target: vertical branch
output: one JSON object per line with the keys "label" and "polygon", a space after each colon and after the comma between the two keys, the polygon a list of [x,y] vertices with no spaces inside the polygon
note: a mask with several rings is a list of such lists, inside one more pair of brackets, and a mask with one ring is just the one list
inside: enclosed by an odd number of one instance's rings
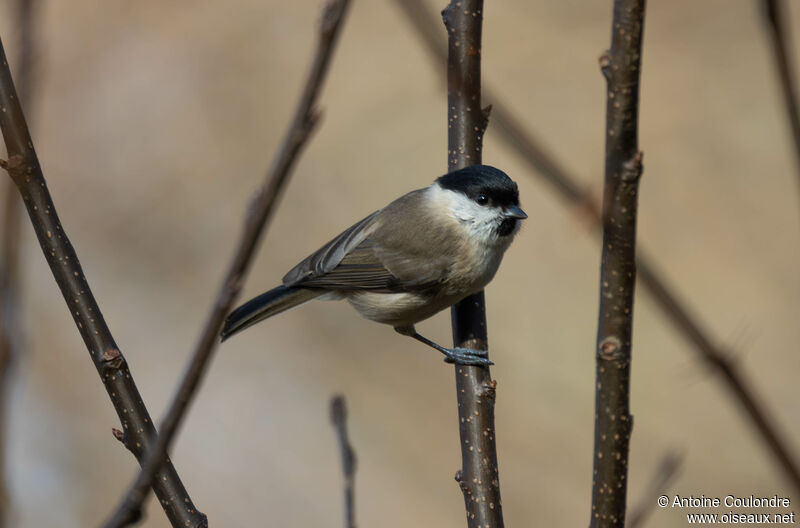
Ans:
{"label": "vertical branch", "polygon": [[258,244],[281,194],[304,147],[319,120],[316,104],[350,0],[329,0],[323,11],[315,57],[291,123],[267,174],[264,186],[258,190],[247,214],[239,243],[235,251],[187,367],[160,426],[160,434],[156,442],[148,451],[141,470],[104,526],[108,528],[128,526],[138,521],[142,514],[142,504],[147,495],[150,484],[155,480],[158,470],[168,459],[167,452],[209,366],[218,341],[219,330],[239,293]]}
{"label": "vertical branch", "polygon": [[[46,184],[15,89],[3,47],[0,41],[0,126],[9,156],[0,166],[7,170],[23,199],[43,252],[120,420],[124,431],[118,435],[125,445],[140,461],[156,434],[152,422],[135,384],[125,359],[116,344],[84,275],[76,254],[60,222]],[[161,504],[173,526],[190,527],[206,526],[205,516],[194,507],[171,461],[160,468],[153,486]]]}
{"label": "vertical branch", "polygon": [[[12,369],[22,353],[23,335],[21,320],[21,277],[20,270],[21,248],[22,204],[12,181],[4,178],[0,185],[3,205],[2,236],[0,243],[0,528],[7,526],[10,505],[8,487],[6,481],[6,461],[7,413]],[[16,3],[17,21],[20,37],[17,66],[20,98],[30,105],[32,61],[34,56],[33,19],[33,0],[18,0]]]}
{"label": "vertical branch", "polygon": [[[494,413],[496,383],[491,377],[489,367],[455,365],[462,463],[462,469],[457,472],[455,477],[463,492],[468,524],[471,528],[483,527],[502,528],[503,524],[495,436]],[[464,167],[481,163],[483,135],[487,125],[489,109],[481,109],[481,74],[480,65],[483,0],[452,0],[442,13],[448,36],[449,48],[447,66],[448,116],[448,170],[453,171]],[[480,292],[461,301],[452,308],[453,337],[456,346],[488,350],[484,294]]]}
{"label": "vertical branch", "polygon": [[610,51],[603,54],[599,62],[607,82],[606,154],[603,217],[603,237],[596,361],[597,367],[594,455],[591,527],[625,526],[629,443],[632,426],[630,411],[630,373],[634,294],[636,275],[635,250],[638,188],[642,167],[642,155],[638,148],[638,110],[641,48],[645,6],[644,0],[615,0]]}
{"label": "vertical branch", "polygon": [[354,494],[354,490],[356,463],[356,458],[355,453],[349,440],[347,429],[347,410],[345,400],[343,396],[339,395],[332,398],[330,410],[331,422],[336,432],[341,455],[343,469],[344,483],[344,508],[345,528],[356,528],[355,515]]}
{"label": "vertical branch", "polygon": [[766,17],[772,46],[788,119],[791,129],[794,146],[798,183],[800,185],[800,109],[798,108],[796,82],[791,64],[789,37],[786,28],[785,6],[782,0],[763,0],[763,7]]}
{"label": "vertical branch", "polygon": [[[800,495],[800,468],[791,451],[789,440],[781,432],[768,407],[761,402],[756,388],[737,365],[729,360],[730,352],[710,333],[659,271],[656,260],[640,248],[637,253],[638,282],[651,296],[662,315],[691,346],[698,360],[709,366],[717,373],[732,400],[738,403],[760,436],[762,442],[778,468],[793,487],[796,493]],[[575,175],[569,172],[539,143],[535,134],[523,125],[509,105],[499,99],[497,92],[490,92],[489,86],[483,86],[483,93],[492,104],[492,121],[498,136],[520,155],[533,170],[533,174],[549,184],[574,212],[587,215],[598,228],[602,226],[600,211],[594,207],[592,198]],[[396,4],[400,7],[427,47],[438,69],[447,59],[447,49],[433,22],[434,18],[421,0],[396,0]]]}
{"label": "vertical branch", "polygon": [[[565,171],[561,165],[544,149],[530,130],[526,130],[518,118],[519,112],[511,109],[486,82],[481,84],[483,99],[490,102],[493,130],[535,170],[537,175],[543,178],[550,184],[568,201],[583,204],[592,203],[592,197],[582,187],[578,180]],[[446,64],[448,57],[447,45],[442,38],[434,17],[427,8],[423,0],[394,0],[410,22],[428,49],[438,73],[442,64]]]}

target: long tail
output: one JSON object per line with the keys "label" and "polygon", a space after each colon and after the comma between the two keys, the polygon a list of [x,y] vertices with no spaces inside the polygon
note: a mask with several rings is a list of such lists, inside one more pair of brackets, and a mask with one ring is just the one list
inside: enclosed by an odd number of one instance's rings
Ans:
{"label": "long tail", "polygon": [[324,293],[323,291],[296,287],[279,286],[256,297],[237,308],[228,316],[221,332],[221,340],[224,341],[231,336],[265,319],[308,301]]}

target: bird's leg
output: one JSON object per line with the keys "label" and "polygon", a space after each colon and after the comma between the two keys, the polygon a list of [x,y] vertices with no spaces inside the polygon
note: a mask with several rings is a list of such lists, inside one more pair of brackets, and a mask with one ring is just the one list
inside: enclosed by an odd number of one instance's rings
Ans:
{"label": "bird's leg", "polygon": [[488,358],[488,352],[483,350],[477,350],[459,347],[449,348],[445,348],[417,333],[413,325],[395,327],[395,330],[399,333],[413,338],[437,350],[445,355],[445,362],[463,365],[488,366],[494,364]]}

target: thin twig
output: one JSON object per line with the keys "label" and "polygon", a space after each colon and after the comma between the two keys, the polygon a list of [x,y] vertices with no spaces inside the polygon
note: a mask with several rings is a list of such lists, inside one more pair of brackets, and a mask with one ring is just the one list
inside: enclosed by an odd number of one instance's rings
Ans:
{"label": "thin twig", "polygon": [[257,246],[282,191],[302,150],[319,120],[315,106],[349,2],[349,0],[331,0],[325,6],[319,29],[319,38],[315,58],[291,124],[267,174],[264,186],[258,190],[248,211],[240,240],[211,310],[202,329],[198,342],[171,403],[161,423],[158,441],[148,452],[140,472],[105,525],[106,528],[129,526],[141,517],[142,505],[157,468],[163,463],[173,438],[178,429],[206,371],[217,345],[219,330],[226,316],[230,311],[240,291]]}
{"label": "thin twig", "polygon": [[355,453],[349,440],[347,429],[347,410],[344,396],[338,395],[331,399],[330,412],[332,424],[336,432],[341,455],[344,480],[344,510],[345,528],[356,528],[355,516],[354,493],[355,473],[357,463]]}
{"label": "thin twig", "polygon": [[629,447],[633,418],[630,414],[630,374],[636,269],[635,254],[639,182],[642,171],[642,154],[638,149],[638,110],[645,0],[614,0],[611,46],[600,58],[600,65],[607,82],[605,179],[603,206],[603,234],[598,327],[596,346],[596,399],[592,494],[591,527],[625,527]]}
{"label": "thin twig", "polygon": [[[496,445],[494,415],[496,385],[488,367],[455,365],[462,468],[454,475],[463,493],[468,526],[472,528],[485,527],[502,528],[503,524]],[[442,13],[448,37],[447,81],[448,163],[449,171],[481,163],[482,142],[488,119],[489,109],[481,108],[481,63],[480,58],[483,12],[483,0],[451,0]],[[482,290],[454,305],[451,310],[454,344],[459,347],[488,350],[484,294]]]}
{"label": "thin twig", "polygon": [[641,528],[657,504],[657,498],[668,491],[682,464],[685,456],[679,452],[672,451],[666,454],[659,465],[644,493],[635,507],[631,508],[627,528]]}
{"label": "thin twig", "polygon": [[798,108],[796,80],[791,66],[792,62],[790,50],[789,36],[786,27],[785,7],[783,0],[763,0],[763,8],[766,18],[777,69],[787,114],[793,137],[798,184],[800,184],[800,108]]}
{"label": "thin twig", "polygon": [[[12,370],[23,353],[24,335],[22,326],[21,279],[20,267],[21,253],[22,202],[11,180],[4,178],[1,184],[4,207],[2,226],[2,241],[0,241],[0,528],[7,526],[10,508],[9,490],[6,480],[6,463],[7,411],[11,388]],[[16,4],[17,26],[20,34],[19,45],[19,57],[17,63],[17,76],[19,88],[19,96],[27,105],[31,104],[31,83],[34,55],[33,14],[34,0],[17,0]]]}
{"label": "thin twig", "polygon": [[739,365],[733,361],[729,352],[712,342],[708,336],[668,288],[663,280],[659,278],[652,263],[639,251],[637,262],[638,266],[638,278],[642,285],[650,291],[660,309],[694,346],[700,358],[720,375],[734,398],[741,406],[761,436],[762,441],[769,449],[778,467],[782,470],[787,481],[794,489],[795,494],[800,495],[800,468],[789,447],[787,439],[781,435],[768,408],[759,399],[750,381],[745,375]]}
{"label": "thin twig", "polygon": [[[4,50],[0,41],[0,125],[10,159],[1,164],[9,173],[22,197],[46,259],[115,408],[124,430],[123,443],[140,460],[156,435],[152,422],[134,382],[125,359],[116,344],[97,304],[72,246],[60,222],[46,184],[14,86]],[[172,464],[167,462],[160,470],[153,487],[171,523],[175,526],[206,526],[205,516],[196,510]]]}
{"label": "thin twig", "polygon": [[[730,354],[725,346],[718,344],[701,324],[658,270],[654,260],[641,246],[637,251],[637,270],[639,284],[652,296],[663,315],[692,346],[697,358],[711,366],[720,375],[724,384],[752,422],[777,465],[796,492],[800,496],[800,468],[791,453],[789,442],[779,431],[770,413],[761,402],[751,382],[729,358]],[[492,104],[492,123],[504,141],[512,147],[534,170],[532,174],[543,178],[573,210],[591,219],[597,228],[602,226],[599,210],[593,206],[592,196],[584,190],[578,179],[570,173],[539,143],[534,134],[519,121],[504,102],[487,86],[482,91]],[[435,18],[421,0],[396,0],[434,58],[437,71],[446,57],[446,47],[436,33],[429,30]]]}

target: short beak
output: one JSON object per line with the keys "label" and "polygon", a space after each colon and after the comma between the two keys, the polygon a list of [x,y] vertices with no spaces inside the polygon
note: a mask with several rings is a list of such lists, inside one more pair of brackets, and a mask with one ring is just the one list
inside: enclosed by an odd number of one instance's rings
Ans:
{"label": "short beak", "polygon": [[505,218],[522,219],[527,219],[528,217],[526,213],[518,206],[513,206],[506,209],[503,214]]}

